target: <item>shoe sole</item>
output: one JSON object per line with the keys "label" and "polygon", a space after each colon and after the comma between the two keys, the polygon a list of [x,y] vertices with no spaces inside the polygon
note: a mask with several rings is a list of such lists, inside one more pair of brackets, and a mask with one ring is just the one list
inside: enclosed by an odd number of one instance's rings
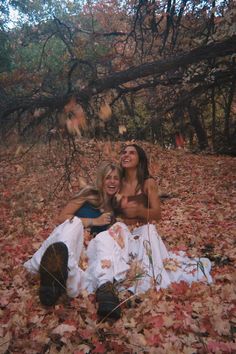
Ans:
{"label": "shoe sole", "polygon": [[105,318],[118,320],[121,316],[121,311],[120,307],[117,307],[119,304],[114,305],[114,303],[109,303],[108,302],[99,304],[102,308],[102,309],[99,308],[97,312],[98,316],[102,319]]}
{"label": "shoe sole", "polygon": [[51,306],[55,304],[61,295],[66,292],[66,282],[68,275],[68,249],[66,245],[60,241],[49,246],[46,250],[41,260],[39,272],[40,274],[40,286],[39,293],[40,301],[43,305],[47,306]]}
{"label": "shoe sole", "polygon": [[121,311],[119,299],[114,290],[114,286],[109,282],[108,282],[104,284],[97,290],[96,295],[96,300],[98,303],[98,308],[97,313],[100,318],[103,319],[107,318],[108,319],[113,319],[118,320],[121,316]]}

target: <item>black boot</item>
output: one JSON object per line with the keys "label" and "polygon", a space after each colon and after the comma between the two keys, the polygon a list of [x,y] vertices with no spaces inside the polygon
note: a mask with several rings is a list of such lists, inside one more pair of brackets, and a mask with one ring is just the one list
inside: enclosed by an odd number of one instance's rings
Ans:
{"label": "black boot", "polygon": [[66,292],[66,283],[68,275],[68,249],[66,245],[62,242],[56,242],[58,243],[51,244],[46,250],[41,260],[39,272],[40,274],[40,284],[39,295],[40,301],[43,305],[47,306],[51,306],[55,304],[61,295]]}
{"label": "black boot", "polygon": [[98,303],[98,310],[97,312],[100,318],[104,318],[104,317],[116,319],[116,320],[120,318],[121,316],[121,309],[119,305],[120,303],[115,289],[112,283],[111,282],[107,282],[99,287],[96,292],[96,300]]}

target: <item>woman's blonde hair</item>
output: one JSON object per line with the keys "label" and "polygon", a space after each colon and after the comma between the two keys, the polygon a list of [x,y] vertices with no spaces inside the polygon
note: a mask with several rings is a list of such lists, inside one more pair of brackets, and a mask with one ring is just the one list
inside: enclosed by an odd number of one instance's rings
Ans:
{"label": "woman's blonde hair", "polygon": [[103,189],[104,183],[104,181],[108,174],[115,170],[117,171],[120,179],[121,181],[121,173],[122,175],[121,169],[119,166],[111,162],[107,162],[105,161],[100,164],[98,168],[95,187],[90,185],[87,186],[82,189],[73,199],[77,199],[82,205],[86,202],[90,203],[94,206],[98,208],[100,208],[104,207],[107,202],[107,199]]}
{"label": "woman's blonde hair", "polygon": [[113,171],[117,171],[119,176],[120,182],[121,180],[122,172],[120,167],[114,163],[105,161],[100,164],[100,165],[97,172],[96,185],[98,191],[100,195],[101,203],[101,205],[104,205],[106,202],[106,196],[104,193],[103,189],[105,178]]}
{"label": "woman's blonde hair", "polygon": [[99,191],[93,186],[89,185],[85,187],[71,199],[78,202],[78,205],[82,205],[81,206],[86,202],[88,202],[92,204],[93,206],[98,207],[99,207],[100,203],[100,196]]}

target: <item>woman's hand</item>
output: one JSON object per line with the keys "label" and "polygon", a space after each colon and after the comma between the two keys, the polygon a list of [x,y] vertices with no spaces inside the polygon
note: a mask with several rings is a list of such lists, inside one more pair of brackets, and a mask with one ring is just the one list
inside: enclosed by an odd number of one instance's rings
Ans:
{"label": "woman's hand", "polygon": [[139,217],[143,215],[144,211],[143,212],[144,207],[138,203],[134,201],[129,201],[131,202],[126,201],[122,206],[122,214],[127,218],[135,218]]}
{"label": "woman's hand", "polygon": [[93,225],[96,226],[101,226],[110,224],[112,219],[112,214],[111,212],[107,212],[105,213],[104,213],[100,216],[98,218],[92,219],[93,221]]}

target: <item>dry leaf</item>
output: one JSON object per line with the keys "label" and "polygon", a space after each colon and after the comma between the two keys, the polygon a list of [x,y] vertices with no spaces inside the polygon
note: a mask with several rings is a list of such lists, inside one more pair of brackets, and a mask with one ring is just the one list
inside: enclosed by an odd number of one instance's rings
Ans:
{"label": "dry leaf", "polygon": [[19,145],[16,150],[15,152],[15,156],[17,156],[21,154],[22,153],[24,153],[24,149],[22,145]]}
{"label": "dry leaf", "polygon": [[119,129],[118,127],[119,131],[119,134],[122,135],[126,133],[127,131],[127,129],[125,125],[119,125]]}
{"label": "dry leaf", "polygon": [[73,111],[77,105],[77,103],[75,97],[72,97],[68,103],[64,106],[64,112],[67,113],[73,112]]}
{"label": "dry leaf", "polygon": [[76,331],[76,327],[72,325],[64,324],[60,324],[60,325],[53,329],[52,333],[55,334],[60,334],[58,335],[63,336],[65,332],[69,332],[70,333]]}
{"label": "dry leaf", "polygon": [[104,100],[100,107],[100,109],[98,113],[99,118],[103,121],[105,122],[109,120],[110,120],[110,119],[112,115],[112,111],[110,105],[106,102],[108,101]]}
{"label": "dry leaf", "polygon": [[78,122],[76,120],[72,119],[67,119],[66,121],[66,125],[68,133],[72,135],[78,135],[79,137],[81,136],[81,132],[78,126]]}
{"label": "dry leaf", "polygon": [[81,105],[76,105],[73,110],[73,115],[74,115],[72,119],[76,121],[79,128],[86,130],[87,128],[86,115]]}
{"label": "dry leaf", "polygon": [[91,348],[88,345],[84,344],[79,344],[76,348],[76,352],[75,350],[74,354],[88,354],[91,352]]}
{"label": "dry leaf", "polygon": [[105,155],[110,156],[112,152],[112,145],[110,141],[109,141],[105,143],[104,146],[103,150],[104,154]]}
{"label": "dry leaf", "polygon": [[81,130],[86,130],[87,126],[86,115],[81,105],[77,104],[76,100],[73,96],[70,101],[64,106],[64,112],[66,115],[66,120],[64,115],[63,114],[59,116],[60,122],[62,125],[65,118],[65,124],[68,132],[72,135],[76,135],[81,136]]}
{"label": "dry leaf", "polygon": [[35,110],[33,114],[34,118],[38,118],[45,113],[45,109],[41,108],[39,108]]}
{"label": "dry leaf", "polygon": [[106,260],[101,260],[101,267],[104,268],[110,268],[111,266],[111,260],[108,260],[104,259]]}
{"label": "dry leaf", "polygon": [[81,189],[87,186],[88,184],[85,178],[80,176],[79,176],[77,180],[78,182],[78,188]]}
{"label": "dry leaf", "polygon": [[10,343],[11,339],[11,335],[10,332],[7,332],[5,336],[0,338],[0,352],[3,353],[7,353]]}

